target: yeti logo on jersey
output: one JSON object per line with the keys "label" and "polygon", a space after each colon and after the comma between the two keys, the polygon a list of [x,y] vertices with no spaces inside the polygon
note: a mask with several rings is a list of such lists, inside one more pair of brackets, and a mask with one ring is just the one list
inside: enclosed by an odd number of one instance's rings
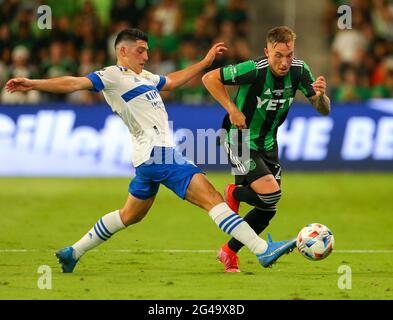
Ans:
{"label": "yeti logo on jersey", "polygon": [[268,101],[266,108],[266,111],[276,111],[277,108],[283,108],[283,106],[286,101],[286,99],[277,99],[279,100],[271,99],[267,99]]}
{"label": "yeti logo on jersey", "polygon": [[280,108],[283,108],[285,103],[288,101],[290,106],[294,98],[284,99],[263,99],[263,100],[259,97],[257,95],[257,109],[259,109],[265,106],[266,106],[266,111],[275,111]]}

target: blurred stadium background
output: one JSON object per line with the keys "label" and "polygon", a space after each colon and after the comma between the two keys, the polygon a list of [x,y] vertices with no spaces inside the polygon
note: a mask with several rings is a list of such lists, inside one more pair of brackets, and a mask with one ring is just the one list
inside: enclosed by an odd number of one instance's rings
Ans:
{"label": "blurred stadium background", "polygon": [[[391,0],[354,0],[350,1],[326,0],[315,2],[311,0],[279,0],[272,3],[268,1],[246,0],[102,0],[35,1],[1,0],[0,5],[0,86],[10,77],[21,76],[40,78],[67,75],[85,75],[103,66],[115,63],[113,44],[116,33],[126,27],[138,27],[149,32],[150,60],[148,69],[155,73],[164,74],[184,67],[199,60],[213,42],[224,41],[230,48],[226,56],[216,62],[212,68],[262,55],[265,43],[264,36],[271,27],[284,24],[294,28],[298,35],[296,51],[298,56],[307,61],[315,74],[325,74],[329,81],[329,94],[335,102],[363,101],[372,98],[393,98],[393,4]],[[24,95],[10,95],[2,90],[0,102],[4,104],[25,103],[38,104],[57,101],[81,104],[95,104],[103,101],[102,96],[86,92],[65,96],[44,95],[34,92]],[[184,88],[165,97],[167,101],[198,104],[212,101],[199,82],[198,78]],[[37,25],[37,7],[42,4],[49,5],[53,14],[52,29],[40,30]],[[337,26],[338,15],[337,8],[344,4],[350,5],[352,12],[352,30],[340,30]]]}
{"label": "blurred stadium background", "polygon": [[[0,0],[0,224],[2,228],[0,239],[1,272],[0,290],[0,298],[11,299],[113,298],[140,299],[223,299],[298,299],[305,298],[328,299],[390,299],[392,288],[392,241],[390,235],[393,227],[391,197],[393,187],[393,1],[379,0],[272,0],[59,0],[36,1]],[[198,61],[214,41],[225,41],[229,48],[228,53],[214,63],[213,68],[263,55],[266,31],[277,25],[289,25],[297,33],[296,56],[306,61],[315,76],[324,75],[328,82],[328,94],[332,101],[332,113],[327,117],[321,117],[300,94],[293,104],[287,120],[279,130],[279,141],[285,190],[278,214],[269,228],[278,237],[292,237],[295,231],[311,221],[325,223],[334,231],[338,252],[319,264],[306,264],[300,255],[284,257],[271,273],[264,273],[246,250],[241,252],[243,274],[227,279],[214,259],[214,252],[226,239],[207,218],[201,218],[201,210],[178,200],[170,191],[162,188],[148,221],[135,226],[98,250],[111,254],[89,254],[76,272],[84,277],[62,277],[53,255],[55,250],[76,240],[97,218],[121,205],[126,198],[126,189],[132,170],[130,163],[130,138],[127,129],[106,104],[101,94],[82,92],[66,95],[58,95],[35,92],[8,94],[3,88],[7,80],[14,77],[46,78],[67,75],[83,76],[114,62],[113,41],[118,31],[126,27],[138,27],[149,32],[150,61],[146,69],[159,74],[166,74]],[[198,129],[220,129],[224,110],[212,100],[197,77],[182,88],[163,96],[177,141],[181,143],[189,130],[195,135]],[[207,170],[210,179],[219,190],[232,180],[227,165],[218,165],[204,153],[205,159],[192,159]],[[37,266],[46,264],[54,268],[54,290],[50,293],[37,289]],[[351,265],[354,273],[354,289],[346,292],[337,288],[337,267],[344,263]],[[52,10],[52,29],[39,29],[37,25],[37,7],[48,4]],[[339,5],[349,5],[352,10],[352,29],[338,29]],[[205,254],[165,252],[169,249],[208,249]],[[195,157],[207,150],[207,145],[196,146]],[[113,179],[72,179],[79,177],[117,177]],[[183,224],[194,228],[178,228]]]}
{"label": "blurred stadium background", "polygon": [[[332,113],[329,118],[320,118],[299,94],[287,121],[280,131],[280,152],[285,169],[337,170],[348,169],[391,170],[393,157],[392,101],[393,95],[393,1],[379,0],[325,1],[299,0],[258,1],[254,0],[101,0],[35,1],[1,0],[0,5],[0,147],[0,175],[129,175],[129,140],[120,121],[112,115],[101,94],[78,92],[69,95],[32,92],[8,94],[4,89],[5,82],[12,77],[46,78],[67,75],[83,76],[104,66],[115,63],[113,44],[117,32],[126,27],[139,27],[149,33],[150,59],[147,69],[155,73],[164,74],[183,68],[199,60],[213,42],[224,41],[230,49],[226,55],[214,63],[213,68],[263,55],[266,33],[271,27],[286,24],[297,32],[296,55],[308,63],[315,76],[324,75],[328,81],[328,93],[333,102]],[[177,137],[181,140],[181,128],[189,128],[195,133],[198,128],[219,128],[224,114],[223,109],[215,104],[201,83],[199,76],[182,88],[170,93],[162,92]],[[37,23],[37,8],[44,4],[50,6],[52,13],[52,29],[39,29]],[[352,10],[352,29],[339,29],[337,22],[339,18],[338,6],[348,4]],[[29,166],[22,160],[26,155],[30,158]],[[228,169],[224,166],[209,166],[213,169]],[[236,95],[236,88],[230,88],[231,94]]]}

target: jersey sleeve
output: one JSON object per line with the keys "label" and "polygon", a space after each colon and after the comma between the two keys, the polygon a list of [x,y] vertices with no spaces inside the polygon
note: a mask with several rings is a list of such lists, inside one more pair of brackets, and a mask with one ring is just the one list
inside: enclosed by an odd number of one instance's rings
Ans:
{"label": "jersey sleeve", "polygon": [[154,74],[146,70],[143,70],[142,74],[148,78],[152,83],[153,81],[153,85],[156,87],[157,91],[160,91],[162,89],[166,82],[166,77],[162,75],[160,75]]}
{"label": "jersey sleeve", "polygon": [[90,91],[99,92],[103,90],[110,90],[114,88],[119,78],[119,71],[114,68],[110,67],[108,68],[104,68],[98,71],[93,72],[89,74],[86,76],[93,84],[93,89]]}
{"label": "jersey sleeve", "polygon": [[162,75],[154,75],[153,74],[152,79],[158,91],[160,91],[165,84],[166,82],[166,77]]}
{"label": "jersey sleeve", "polygon": [[313,88],[312,85],[315,81],[315,79],[310,69],[306,63],[304,62],[301,75],[299,86],[299,90],[308,98],[309,98],[315,95],[316,93]]}
{"label": "jersey sleeve", "polygon": [[250,60],[234,65],[229,65],[221,68],[220,70],[221,80],[224,85],[232,85],[251,84],[256,80],[257,76],[257,70],[255,61]]}

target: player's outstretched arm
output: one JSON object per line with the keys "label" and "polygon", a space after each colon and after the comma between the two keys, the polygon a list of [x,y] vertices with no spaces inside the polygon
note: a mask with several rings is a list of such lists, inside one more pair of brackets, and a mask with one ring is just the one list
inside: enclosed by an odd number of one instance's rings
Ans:
{"label": "player's outstretched arm", "polygon": [[88,78],[84,77],[79,77],[66,76],[62,77],[48,79],[39,79],[17,78],[10,79],[6,84],[5,89],[11,93],[19,91],[26,91],[35,90],[48,92],[55,93],[70,93],[79,90],[93,89],[93,84]]}
{"label": "player's outstretched arm", "polygon": [[222,41],[218,43],[213,45],[206,55],[201,61],[186,68],[182,70],[171,73],[166,76],[166,83],[162,89],[163,90],[172,90],[178,87],[183,85],[191,79],[203,71],[211,65],[217,56],[222,55],[227,49]]}
{"label": "player's outstretched arm", "polygon": [[202,81],[204,85],[209,92],[221,105],[224,109],[228,112],[231,123],[235,125],[239,129],[246,129],[246,119],[244,115],[237,107],[232,101],[228,92],[225,86],[222,82],[219,69],[215,69],[207,73],[202,77]]}
{"label": "player's outstretched arm", "polygon": [[314,108],[321,114],[323,115],[327,115],[330,113],[331,107],[330,99],[329,98],[326,94],[326,88],[327,86],[325,78],[323,76],[319,76],[313,84],[313,88],[316,93],[317,94],[313,96],[309,99]]}

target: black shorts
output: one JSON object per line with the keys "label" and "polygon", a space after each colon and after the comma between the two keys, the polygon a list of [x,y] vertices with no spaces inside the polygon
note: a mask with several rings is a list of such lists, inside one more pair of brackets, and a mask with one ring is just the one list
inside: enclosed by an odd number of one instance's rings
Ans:
{"label": "black shorts", "polygon": [[[266,175],[272,174],[280,186],[281,180],[281,167],[279,163],[278,154],[278,149],[276,146],[272,151],[266,152],[260,151],[250,150],[250,154],[249,159],[239,159],[239,157],[233,156],[238,153],[233,153],[234,146],[225,143],[225,148],[228,154],[230,163],[234,169],[235,173],[235,184],[245,186],[249,185],[253,182],[262,177]],[[240,166],[247,168],[245,173],[240,172]]]}

